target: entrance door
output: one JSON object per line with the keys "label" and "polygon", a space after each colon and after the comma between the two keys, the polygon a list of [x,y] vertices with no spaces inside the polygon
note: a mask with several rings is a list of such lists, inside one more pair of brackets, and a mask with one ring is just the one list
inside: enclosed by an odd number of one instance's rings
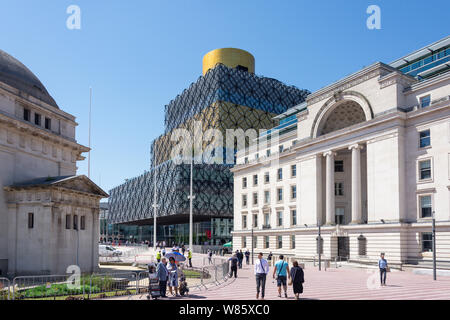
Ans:
{"label": "entrance door", "polygon": [[347,260],[349,256],[349,250],[350,252],[349,243],[349,238],[347,237],[338,237],[338,258],[339,256],[341,260]]}

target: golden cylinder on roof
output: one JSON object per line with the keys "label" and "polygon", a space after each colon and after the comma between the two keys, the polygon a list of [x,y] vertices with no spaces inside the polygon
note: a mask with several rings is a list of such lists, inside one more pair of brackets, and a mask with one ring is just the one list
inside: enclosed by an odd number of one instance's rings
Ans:
{"label": "golden cylinder on roof", "polygon": [[203,75],[205,75],[209,69],[213,68],[219,63],[223,64],[228,67],[241,69],[246,70],[251,73],[255,73],[255,60],[252,54],[244,50],[235,48],[222,48],[220,49],[216,49],[209,52],[203,57]]}

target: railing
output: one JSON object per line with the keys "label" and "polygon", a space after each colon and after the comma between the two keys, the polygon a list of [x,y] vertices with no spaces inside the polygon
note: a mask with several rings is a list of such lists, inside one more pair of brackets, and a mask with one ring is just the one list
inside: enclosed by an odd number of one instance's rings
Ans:
{"label": "railing", "polygon": [[114,296],[135,294],[137,290],[138,274],[135,272],[126,272],[122,273],[99,274],[81,275],[78,279],[72,275],[54,275],[32,276],[20,276],[13,279],[13,289],[12,300],[30,299],[50,299],[54,300],[67,299],[74,300],[104,298],[110,296]]}
{"label": "railing", "polygon": [[11,294],[11,289],[10,280],[6,278],[2,277],[0,277],[0,301],[3,300],[10,300]]}
{"label": "railing", "polygon": [[[12,286],[8,278],[0,278],[0,300],[31,300],[35,299],[44,300],[69,300],[100,299],[104,298],[147,293],[149,290],[149,275],[147,271],[139,271],[137,272],[124,272],[81,275],[78,279],[73,275],[52,275],[30,276],[19,276],[13,279]],[[200,289],[213,285],[218,285],[228,280],[228,274],[229,270],[228,261],[220,258],[213,258],[213,264],[199,268],[185,268],[183,264],[180,267],[179,278],[183,272],[186,277],[189,289],[196,288]]]}

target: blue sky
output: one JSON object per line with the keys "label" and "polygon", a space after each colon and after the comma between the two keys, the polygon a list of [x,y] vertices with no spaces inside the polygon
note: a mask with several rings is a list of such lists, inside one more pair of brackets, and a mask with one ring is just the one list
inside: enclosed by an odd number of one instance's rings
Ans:
{"label": "blue sky", "polygon": [[[314,91],[377,61],[388,63],[412,51],[448,35],[450,30],[450,1],[301,1],[229,0],[225,1],[203,0],[142,1],[60,0],[0,0],[0,48],[19,59],[37,75],[62,109],[78,117],[77,139],[80,144],[88,145],[89,86],[93,87],[91,178],[106,190],[123,183],[124,179],[136,176],[149,168],[150,142],[163,131],[165,105],[201,75],[203,55],[212,49],[224,47],[235,47],[247,50],[255,56],[257,74],[278,79],[288,84]],[[81,30],[66,29],[67,7],[76,3],[81,9]],[[373,3],[381,8],[381,30],[368,30],[366,8]],[[87,174],[87,161],[78,162],[80,174]]]}

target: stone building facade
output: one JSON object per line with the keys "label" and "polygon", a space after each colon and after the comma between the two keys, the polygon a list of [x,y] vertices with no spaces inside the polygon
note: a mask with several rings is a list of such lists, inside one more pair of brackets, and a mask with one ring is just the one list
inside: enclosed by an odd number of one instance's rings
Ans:
{"label": "stone building facade", "polygon": [[[414,77],[391,65],[375,63],[309,95],[304,103],[289,110],[279,118],[294,124],[271,130],[272,143],[255,145],[239,152],[236,166],[232,170],[234,174],[234,216],[233,249],[249,248],[253,245],[257,251],[278,253],[310,260],[317,256],[319,247],[318,226],[321,226],[323,257],[330,259],[348,259],[361,262],[374,262],[382,251],[393,264],[416,263],[431,258],[431,220],[434,213],[437,223],[437,257],[441,260],[450,260],[450,74],[448,66],[440,67],[440,72],[427,78]],[[444,52],[444,59],[449,53],[449,37],[434,45],[430,49],[415,52],[415,59],[427,58],[430,52]]]}
{"label": "stone building facade", "polygon": [[[78,253],[78,259],[83,271],[95,270],[97,263],[93,259],[97,246],[92,244],[98,240],[98,203],[100,198],[108,196],[84,176],[76,177],[76,162],[84,159],[82,153],[89,152],[88,148],[77,143],[75,137],[75,117],[61,110],[36,76],[22,63],[5,52],[0,50],[0,275],[7,275],[49,273],[63,273],[68,265],[75,264],[77,246],[73,227],[69,230],[60,228],[59,222],[68,211],[72,215],[85,216],[86,230],[80,230],[79,238],[84,247]],[[34,222],[28,224],[32,214]]]}

